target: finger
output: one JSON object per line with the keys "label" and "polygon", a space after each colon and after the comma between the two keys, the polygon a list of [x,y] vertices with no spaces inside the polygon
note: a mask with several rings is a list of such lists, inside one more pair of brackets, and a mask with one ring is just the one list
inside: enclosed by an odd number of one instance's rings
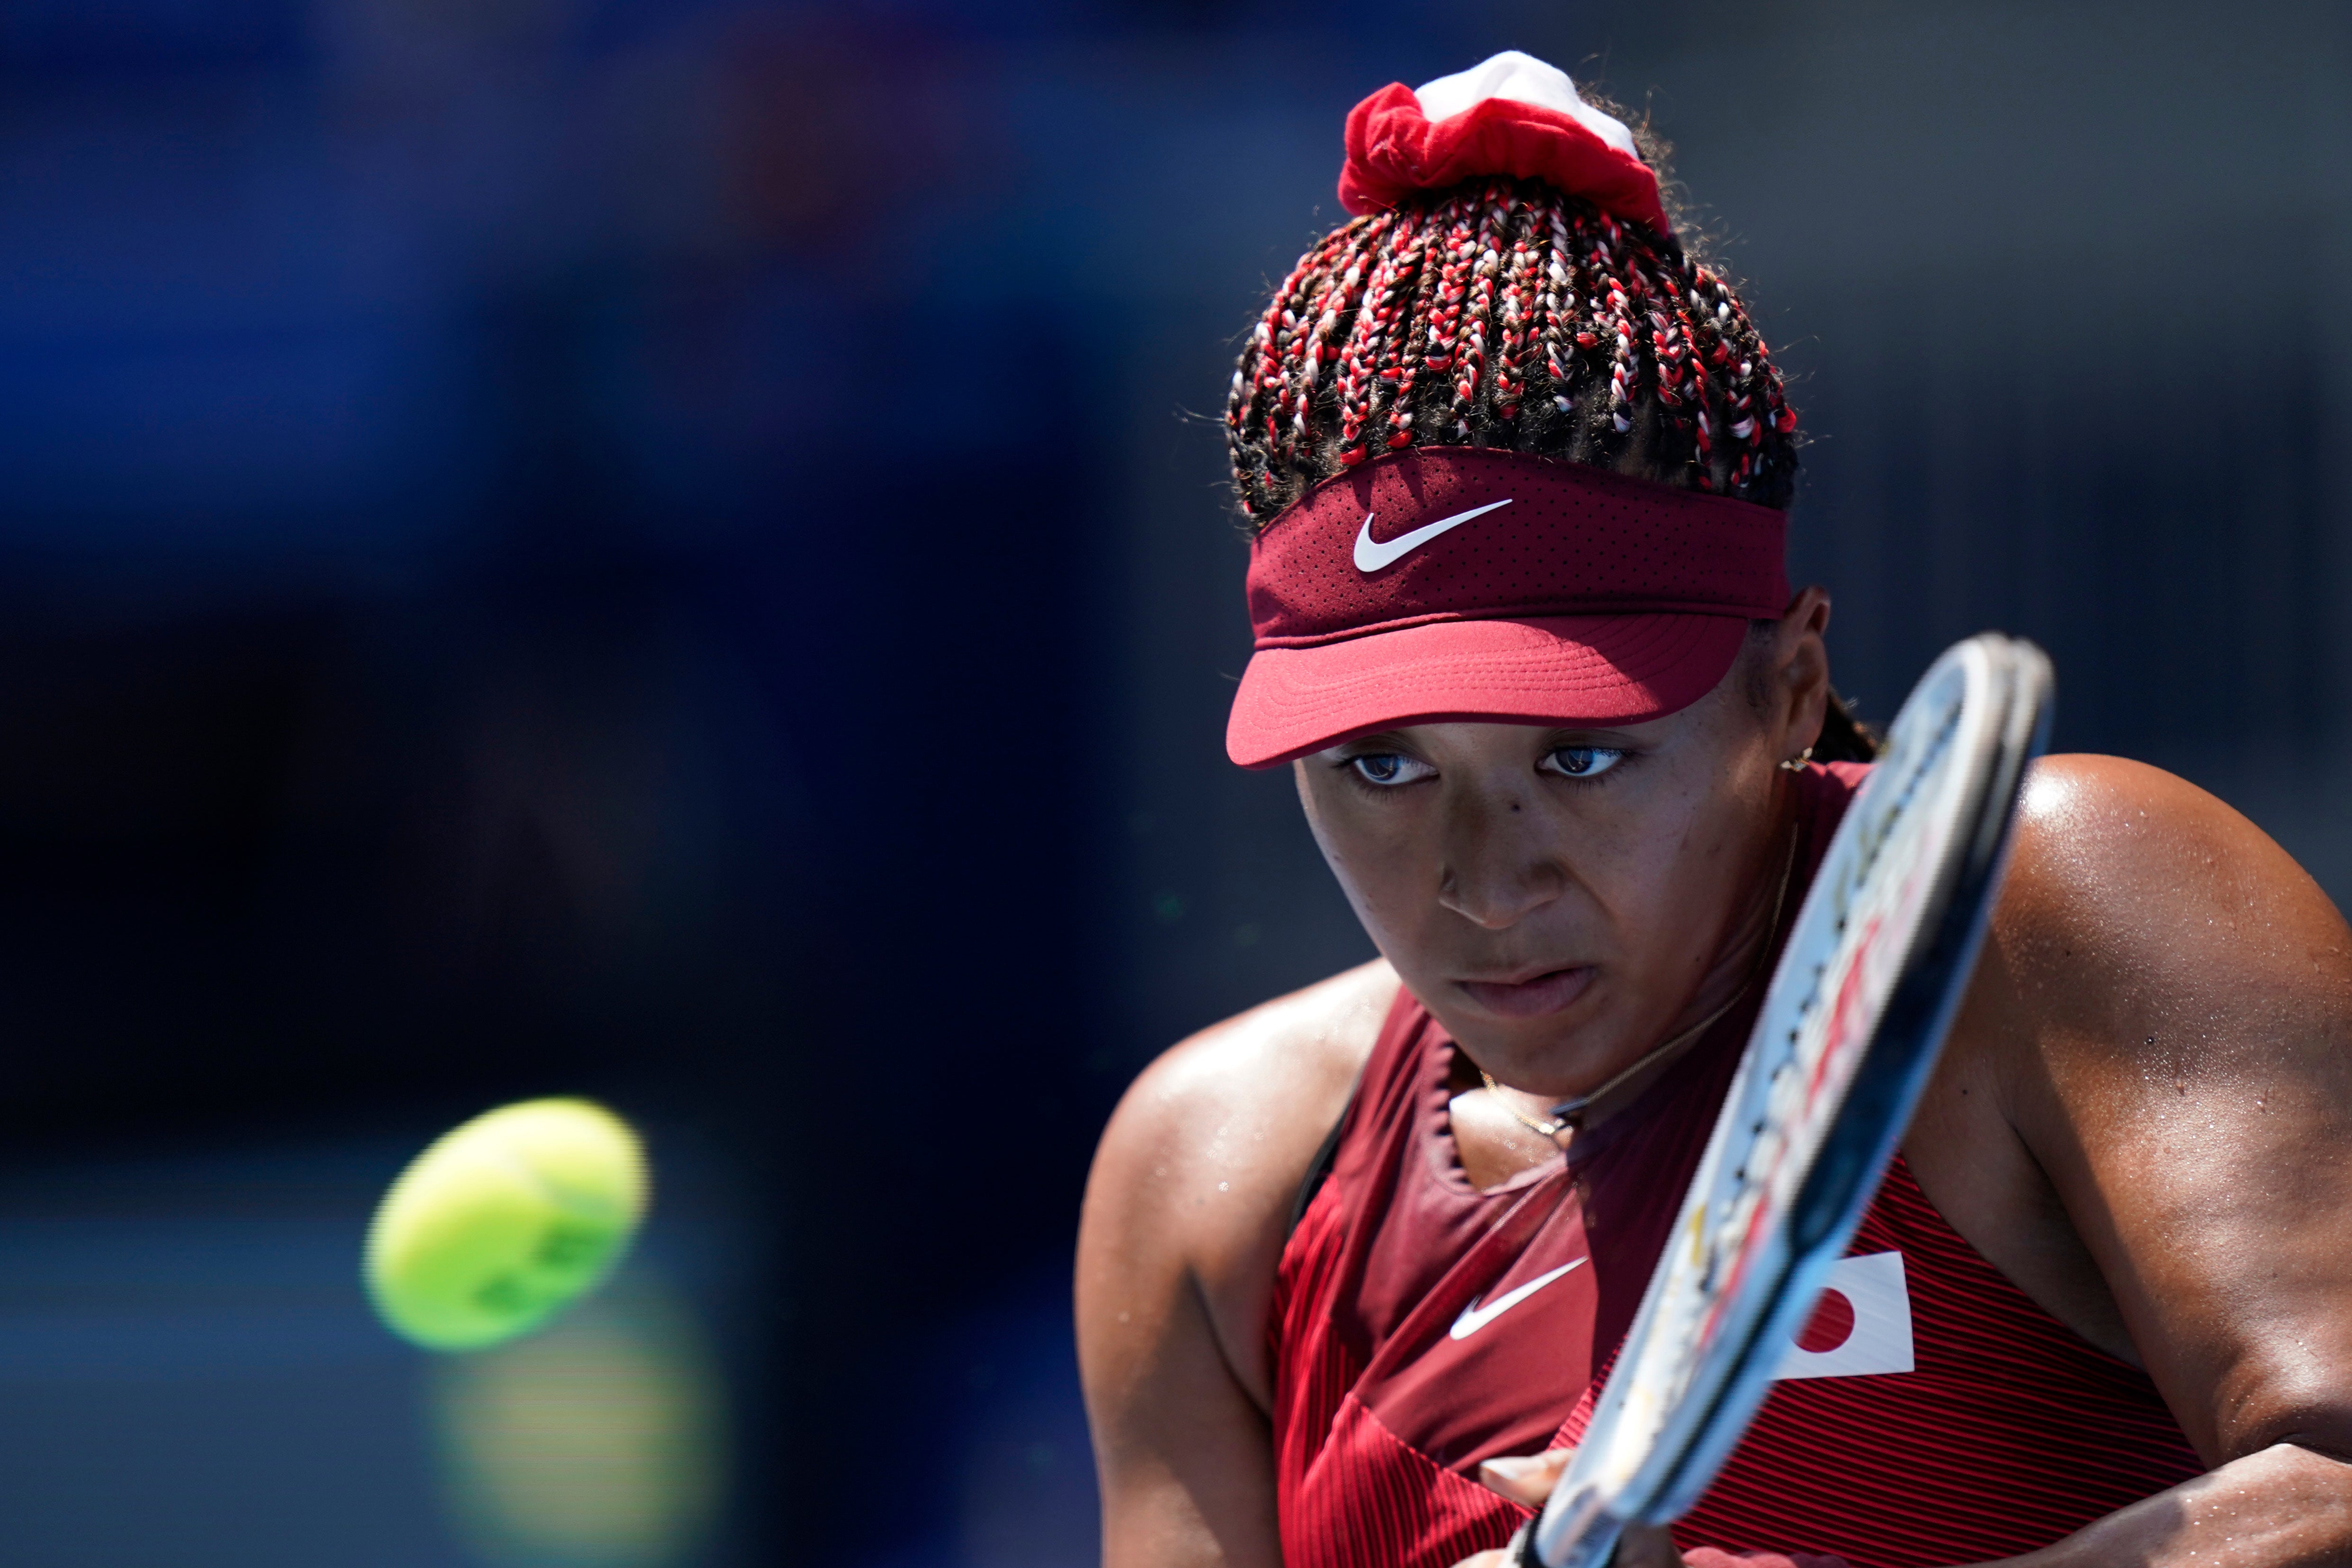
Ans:
{"label": "finger", "polygon": [[1501,1550],[1492,1550],[1480,1552],[1455,1564],[1454,1568],[1507,1568],[1505,1552]]}
{"label": "finger", "polygon": [[1625,1527],[1620,1537],[1612,1563],[1612,1568],[1684,1568],[1683,1557],[1665,1527],[1633,1523]]}
{"label": "finger", "polygon": [[1509,1500],[1530,1508],[1539,1508],[1550,1493],[1564,1470],[1571,1450],[1555,1449],[1533,1456],[1494,1458],[1479,1464],[1477,1479],[1490,1490]]}

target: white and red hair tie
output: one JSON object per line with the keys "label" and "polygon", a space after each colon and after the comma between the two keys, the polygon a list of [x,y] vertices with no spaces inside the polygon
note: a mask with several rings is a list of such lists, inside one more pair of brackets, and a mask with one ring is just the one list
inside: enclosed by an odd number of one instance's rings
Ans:
{"label": "white and red hair tie", "polygon": [[1500,175],[1538,179],[1666,237],[1673,233],[1660,198],[1656,175],[1642,160],[1626,125],[1584,101],[1565,72],[1515,49],[1497,54],[1472,68],[1412,88],[1394,83],[1358,103],[1348,118],[1339,199],[1351,214],[1387,211],[1417,192],[1444,188],[1475,177]]}

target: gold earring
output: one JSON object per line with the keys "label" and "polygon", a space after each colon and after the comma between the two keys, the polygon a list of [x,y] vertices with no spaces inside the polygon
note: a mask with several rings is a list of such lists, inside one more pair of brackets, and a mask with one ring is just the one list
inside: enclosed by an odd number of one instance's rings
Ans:
{"label": "gold earring", "polygon": [[1801,771],[1811,762],[1814,747],[1809,744],[1796,758],[1780,761],[1778,765],[1782,769],[1793,772]]}

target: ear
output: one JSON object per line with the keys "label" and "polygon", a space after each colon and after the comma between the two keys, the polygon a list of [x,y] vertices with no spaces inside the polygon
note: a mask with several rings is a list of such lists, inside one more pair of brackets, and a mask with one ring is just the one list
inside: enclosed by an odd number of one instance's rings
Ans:
{"label": "ear", "polygon": [[1781,758],[1791,760],[1813,745],[1822,732],[1831,692],[1825,637],[1832,606],[1825,589],[1810,585],[1797,593],[1775,628],[1767,654],[1763,685],[1767,695],[1766,717]]}

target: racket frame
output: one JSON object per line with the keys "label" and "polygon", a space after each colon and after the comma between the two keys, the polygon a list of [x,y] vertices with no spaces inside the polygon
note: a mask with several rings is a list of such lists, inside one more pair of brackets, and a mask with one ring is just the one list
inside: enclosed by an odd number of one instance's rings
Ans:
{"label": "racket frame", "polygon": [[[1685,1204],[1578,1452],[1544,1511],[1515,1538],[1508,1560],[1526,1568],[1601,1568],[1626,1523],[1667,1523],[1694,1505],[1742,1437],[1764,1398],[1786,1346],[1812,1312],[1829,1270],[1845,1250],[1923,1092],[1974,968],[2012,841],[2015,810],[2027,765],[2047,745],[2052,681],[2048,659],[2032,644],[1988,633],[1956,645],[1930,667],[1890,729],[1890,750],[1918,741],[1916,704],[1956,677],[1963,684],[1938,742],[1969,746],[1958,800],[1902,959],[1864,1042],[1845,1060],[1846,1082],[1834,1085],[1812,1149],[1796,1151],[1791,1194],[1775,1203],[1773,1179],[1750,1185],[1755,1197],[1730,1219],[1748,1228],[1727,1287],[1692,1286],[1675,1252],[1685,1245],[1721,1263],[1721,1249],[1707,1247],[1723,1159],[1751,1156],[1766,1132],[1742,1139],[1737,1124],[1754,1110],[1753,1074],[1794,1059],[1766,1049],[1767,1030],[1790,1027],[1792,988],[1820,987],[1790,968],[1825,949],[1798,937],[1826,916],[1816,904],[1849,891],[1829,887],[1830,873],[1857,852],[1843,841],[1872,821],[1872,785],[1916,788],[1927,767],[1875,772],[1846,815],[1797,921]],[[1811,1107],[1801,1101],[1769,1132],[1786,1144]],[[1651,1427],[1648,1441],[1630,1459],[1622,1428],[1635,1421]],[[1964,737],[1949,733],[1972,697],[1984,720]],[[1660,1372],[1668,1333],[1685,1341]],[[1859,968],[1859,953],[1840,972]]]}

